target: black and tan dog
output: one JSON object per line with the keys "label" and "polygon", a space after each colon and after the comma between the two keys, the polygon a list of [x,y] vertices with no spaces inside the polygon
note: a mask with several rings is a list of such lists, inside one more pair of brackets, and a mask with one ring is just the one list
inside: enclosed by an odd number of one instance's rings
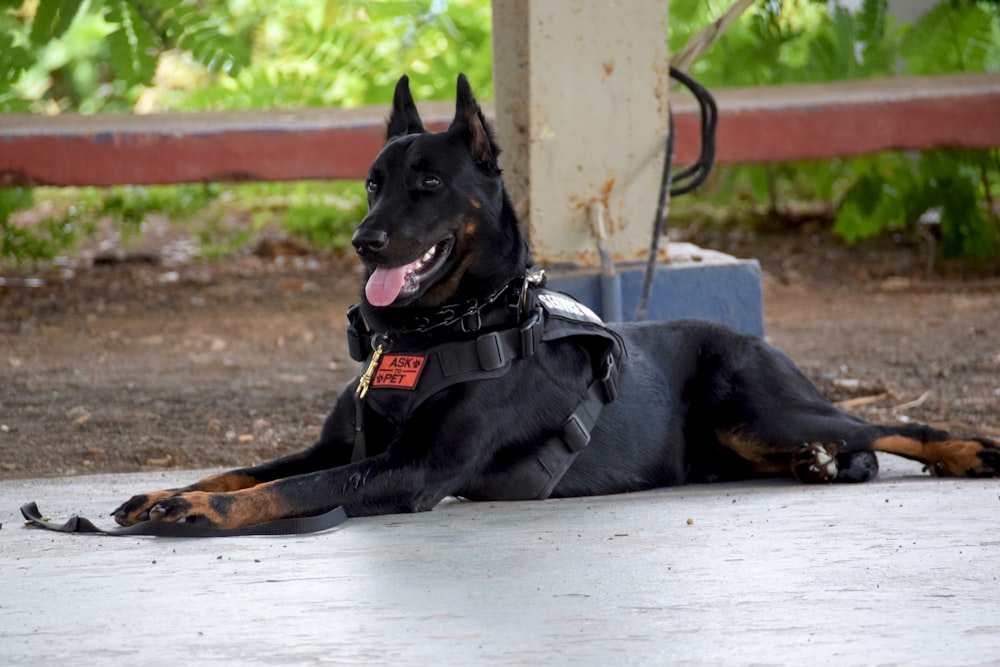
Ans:
{"label": "black and tan dog", "polygon": [[879,426],[844,413],[829,403],[785,355],[760,340],[711,323],[694,321],[605,325],[567,296],[543,289],[501,179],[497,146],[464,76],[459,76],[455,118],[446,133],[425,132],[404,76],[397,85],[384,148],[372,166],[366,183],[370,210],[352,238],[367,275],[361,303],[351,312],[351,349],[364,371],[344,389],[312,448],[262,465],[211,476],[188,487],[134,496],[113,513],[124,526],[146,519],[195,522],[230,528],[281,518],[319,514],[340,504],[353,516],[429,510],[447,496],[497,500],[611,494],[693,482],[791,475],[805,482],[862,482],[877,475],[877,450],[921,461],[935,475],[979,477],[1000,475],[1000,445],[985,439],[959,439],[923,425]]}

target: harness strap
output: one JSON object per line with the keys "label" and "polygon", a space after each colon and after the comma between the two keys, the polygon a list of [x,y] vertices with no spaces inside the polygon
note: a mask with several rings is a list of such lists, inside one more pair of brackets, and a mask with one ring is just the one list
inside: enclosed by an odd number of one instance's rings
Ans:
{"label": "harness strap", "polygon": [[536,312],[519,327],[484,334],[471,341],[451,344],[437,353],[446,378],[470,372],[495,370],[504,366],[512,360],[532,357],[537,347],[541,342],[544,331],[543,323],[539,313]]}
{"label": "harness strap", "polygon": [[99,534],[114,536],[203,537],[216,537],[262,535],[287,535],[313,533],[333,528],[345,522],[348,518],[344,509],[339,506],[321,515],[276,520],[254,525],[235,528],[217,528],[182,522],[145,521],[131,526],[109,529],[100,528],[84,517],[72,516],[64,523],[54,523],[44,518],[34,501],[21,506],[20,510],[26,521],[26,525],[57,532]]}
{"label": "harness strap", "polygon": [[486,500],[510,500],[547,499],[580,453],[590,442],[592,432],[605,405],[617,395],[619,370],[615,354],[611,351],[602,362],[599,376],[590,383],[582,400],[558,430],[541,444],[530,459],[523,460],[495,478],[479,498]]}
{"label": "harness strap", "polygon": [[557,484],[569,469],[581,451],[589,444],[592,431],[604,406],[612,401],[617,394],[618,367],[613,355],[609,353],[602,365],[601,377],[596,378],[588,387],[586,397],[562,425],[562,432],[548,439],[542,446],[537,454],[538,460],[548,477],[547,481],[535,497],[537,499],[548,498]]}

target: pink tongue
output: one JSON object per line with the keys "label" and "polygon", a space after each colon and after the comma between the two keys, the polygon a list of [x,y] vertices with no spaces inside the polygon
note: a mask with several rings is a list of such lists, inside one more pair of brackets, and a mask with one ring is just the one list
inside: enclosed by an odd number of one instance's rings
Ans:
{"label": "pink tongue", "polygon": [[373,271],[366,284],[365,291],[366,297],[370,304],[377,307],[388,306],[396,299],[404,283],[408,265],[390,268],[378,267]]}

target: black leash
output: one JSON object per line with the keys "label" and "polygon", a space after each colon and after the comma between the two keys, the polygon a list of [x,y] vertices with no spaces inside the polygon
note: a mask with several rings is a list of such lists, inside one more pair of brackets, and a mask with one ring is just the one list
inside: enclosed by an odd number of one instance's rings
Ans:
{"label": "black leash", "polygon": [[112,529],[102,529],[84,517],[74,516],[64,523],[54,523],[44,518],[34,501],[20,507],[26,525],[57,532],[68,533],[99,534],[113,536],[201,537],[217,537],[263,535],[288,535],[314,533],[334,528],[345,522],[349,518],[341,506],[321,515],[277,520],[238,528],[218,528],[183,522],[146,521],[131,526]]}

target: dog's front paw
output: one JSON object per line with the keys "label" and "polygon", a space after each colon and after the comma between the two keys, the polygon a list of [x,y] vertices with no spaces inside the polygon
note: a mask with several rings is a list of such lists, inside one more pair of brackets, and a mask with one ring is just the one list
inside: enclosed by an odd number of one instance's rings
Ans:
{"label": "dog's front paw", "polygon": [[114,510],[111,515],[119,525],[130,526],[150,519],[150,510],[161,500],[174,495],[175,491],[162,490],[134,496]]}
{"label": "dog's front paw", "polygon": [[815,442],[805,445],[794,454],[792,464],[793,474],[801,481],[807,483],[829,483],[836,480],[839,469],[836,457],[837,449],[835,444],[823,444]]}

